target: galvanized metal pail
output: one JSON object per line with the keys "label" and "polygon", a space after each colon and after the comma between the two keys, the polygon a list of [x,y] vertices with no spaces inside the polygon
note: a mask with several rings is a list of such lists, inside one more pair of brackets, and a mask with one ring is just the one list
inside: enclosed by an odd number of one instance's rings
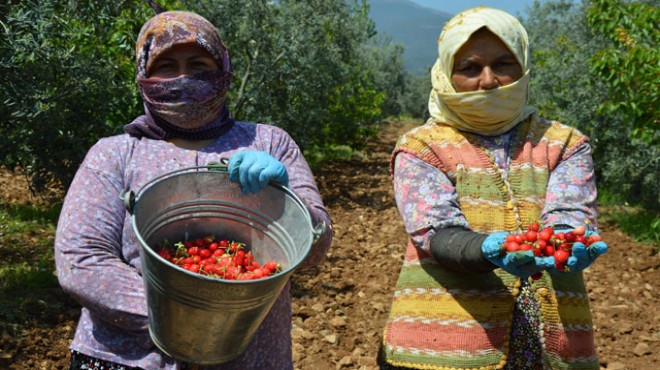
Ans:
{"label": "galvanized metal pail", "polygon": [[[155,344],[167,355],[187,362],[199,364],[218,364],[234,359],[244,351],[296,267],[304,260],[314,242],[325,230],[325,225],[314,230],[309,214],[301,200],[287,188],[273,183],[256,194],[243,195],[237,184],[230,182],[226,167],[211,167],[186,168],[168,173],[145,184],[137,193],[127,192],[124,196],[126,207],[132,216],[132,224],[140,245],[140,256],[147,297],[150,335]],[[166,241],[174,242],[206,236],[211,235],[245,243],[251,248],[256,260],[263,263],[272,260],[282,264],[282,272],[263,279],[244,281],[224,280],[190,272],[172,264],[159,256],[154,247]]]}

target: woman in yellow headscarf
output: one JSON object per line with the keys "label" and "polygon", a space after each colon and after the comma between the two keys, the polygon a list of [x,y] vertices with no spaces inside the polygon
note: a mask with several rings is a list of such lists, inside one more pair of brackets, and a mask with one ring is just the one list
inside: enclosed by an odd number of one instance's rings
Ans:
{"label": "woman in yellow headscarf", "polygon": [[533,229],[537,223],[565,232],[586,224],[597,226],[596,191],[590,145],[587,137],[571,127],[539,117],[528,104],[530,66],[527,33],[519,21],[507,13],[496,9],[480,7],[461,12],[446,24],[438,41],[438,58],[432,70],[433,87],[429,100],[430,118],[427,123],[404,134],[393,152],[391,163],[396,201],[410,238],[386,328],[379,362],[382,369],[410,368],[425,369],[598,369],[589,304],[581,271],[608,249],[604,242],[595,243],[587,250],[584,244],[575,243],[565,271],[557,265],[554,257],[537,254],[532,250],[501,254],[500,247],[511,233]]}

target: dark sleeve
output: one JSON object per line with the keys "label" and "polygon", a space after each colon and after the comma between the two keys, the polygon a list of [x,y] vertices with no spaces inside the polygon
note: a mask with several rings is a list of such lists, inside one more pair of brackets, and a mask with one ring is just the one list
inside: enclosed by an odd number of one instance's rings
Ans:
{"label": "dark sleeve", "polygon": [[433,257],[444,267],[453,271],[471,273],[489,272],[496,268],[483,254],[481,248],[482,244],[488,235],[479,233],[460,227],[451,227],[449,228],[438,229],[431,239],[430,243],[430,247]]}

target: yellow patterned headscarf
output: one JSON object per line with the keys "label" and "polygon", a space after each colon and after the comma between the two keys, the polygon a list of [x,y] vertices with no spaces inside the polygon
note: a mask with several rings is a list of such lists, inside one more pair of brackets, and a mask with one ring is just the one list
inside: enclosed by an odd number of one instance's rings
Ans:
{"label": "yellow patterned headscarf", "polygon": [[[447,124],[461,130],[488,136],[495,136],[506,132],[534,112],[534,108],[527,106],[529,81],[529,65],[528,38],[526,30],[516,18],[501,10],[480,6],[460,13],[447,22],[438,40],[438,58],[431,71],[433,88],[429,100],[430,121]],[[472,34],[484,26],[501,39],[513,53],[523,70],[523,76],[517,81],[509,85],[486,91],[457,92],[451,82],[454,59],[455,55]]]}

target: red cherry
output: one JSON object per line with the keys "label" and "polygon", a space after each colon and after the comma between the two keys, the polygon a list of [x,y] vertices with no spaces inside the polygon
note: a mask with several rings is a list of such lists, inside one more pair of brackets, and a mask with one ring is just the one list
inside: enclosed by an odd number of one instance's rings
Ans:
{"label": "red cherry", "polygon": [[525,233],[525,237],[526,241],[531,242],[535,242],[537,239],[537,232],[535,231],[530,230]]}
{"label": "red cherry", "polygon": [[598,235],[590,235],[589,238],[590,244],[595,242],[602,241],[602,238]]}
{"label": "red cherry", "polygon": [[538,233],[538,239],[548,241],[552,238],[553,234],[553,230],[550,228],[546,228],[544,229]]}
{"label": "red cherry", "polygon": [[553,256],[555,252],[555,248],[551,245],[547,245],[543,250],[543,254],[546,256]]}
{"label": "red cherry", "polygon": [[521,234],[514,234],[514,241],[519,244],[520,244],[524,243],[525,239],[525,237]]}
{"label": "red cherry", "polygon": [[209,258],[212,254],[212,251],[209,249],[201,249],[200,251],[199,249],[199,254],[200,258],[205,259]]}
{"label": "red cherry", "polygon": [[554,256],[556,263],[563,264],[565,264],[568,259],[569,255],[569,254],[566,250],[560,249],[555,251]]}
{"label": "red cherry", "polygon": [[572,232],[568,232],[567,234],[566,232],[565,238],[566,242],[571,243],[575,242],[576,234],[575,234]]}

